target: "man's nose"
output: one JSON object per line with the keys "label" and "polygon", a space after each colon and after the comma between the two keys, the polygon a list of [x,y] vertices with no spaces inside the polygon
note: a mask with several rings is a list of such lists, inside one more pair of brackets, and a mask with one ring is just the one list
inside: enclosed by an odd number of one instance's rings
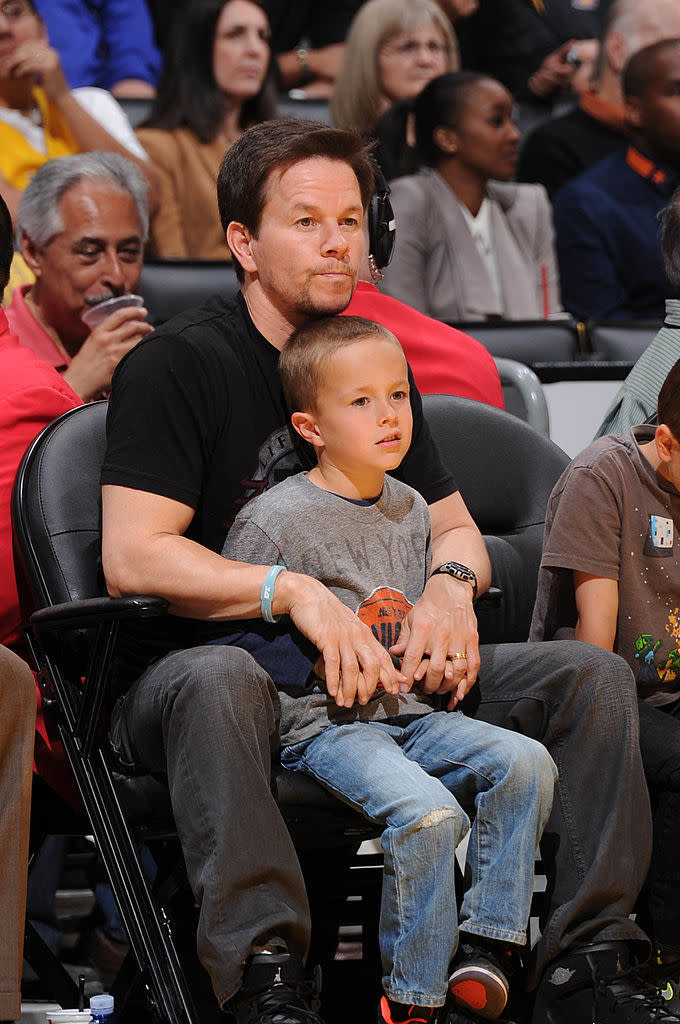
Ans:
{"label": "man's nose", "polygon": [[329,227],[324,238],[323,245],[323,252],[330,254],[334,254],[344,256],[347,252],[349,247],[349,243],[337,222]]}
{"label": "man's nose", "polygon": [[106,259],[106,263],[102,270],[102,281],[116,294],[123,294],[127,289],[127,277],[124,266],[117,252],[108,252]]}

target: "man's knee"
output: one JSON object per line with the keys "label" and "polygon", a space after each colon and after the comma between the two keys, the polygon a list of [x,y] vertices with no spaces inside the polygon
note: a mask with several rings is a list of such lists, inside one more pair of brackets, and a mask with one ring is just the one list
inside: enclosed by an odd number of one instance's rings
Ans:
{"label": "man's knee", "polygon": [[183,698],[210,706],[229,706],[237,716],[252,713],[270,715],[278,706],[278,695],[271,679],[248,652],[238,647],[218,645],[209,645],[181,652],[183,665],[177,680],[176,695],[181,694]]}

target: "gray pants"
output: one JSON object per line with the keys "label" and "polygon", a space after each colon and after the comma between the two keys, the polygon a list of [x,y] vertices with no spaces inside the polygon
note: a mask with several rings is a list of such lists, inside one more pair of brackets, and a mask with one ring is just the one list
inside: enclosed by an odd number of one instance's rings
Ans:
{"label": "gray pants", "polygon": [[534,953],[532,983],[536,984],[549,962],[572,946],[600,941],[623,940],[645,943],[639,950],[644,959],[650,949],[646,936],[629,917],[646,876],[651,854],[651,811],[640,751],[636,687],[632,673],[622,658],[596,647],[574,641],[556,641],[538,644],[482,646],[482,666],[479,676],[481,703],[474,716],[542,741],[552,755],[559,772],[553,807],[543,838],[556,838],[554,889],[551,896],[547,923]]}
{"label": "gray pants", "polygon": [[[276,743],[278,701],[270,680],[248,654],[236,648],[218,646],[173,653],[150,668],[114,710],[111,735],[122,759],[145,771],[167,772],[173,808],[185,855],[190,883],[201,907],[197,948],[221,1003],[239,988],[243,961],[259,938],[277,935],[285,938],[292,952],[303,955],[309,940],[309,915],[302,877],[291,842],[270,790],[270,754]],[[547,830],[560,836],[549,920],[537,952],[535,979],[555,956],[573,944],[609,939],[645,939],[628,917],[645,877],[651,851],[651,823],[648,795],[639,752],[636,696],[633,676],[621,658],[575,641],[482,647],[481,703],[476,716],[536,738],[547,746],[561,773]]]}

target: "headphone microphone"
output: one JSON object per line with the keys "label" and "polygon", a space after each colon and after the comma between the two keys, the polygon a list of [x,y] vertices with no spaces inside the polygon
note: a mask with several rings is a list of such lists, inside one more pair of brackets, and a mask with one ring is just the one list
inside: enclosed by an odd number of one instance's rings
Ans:
{"label": "headphone microphone", "polygon": [[370,157],[374,169],[375,181],[374,191],[367,210],[369,243],[369,255],[368,260],[372,278],[375,284],[382,279],[382,270],[390,264],[396,239],[396,231],[394,214],[390,199],[390,188],[380,166],[374,158]]}

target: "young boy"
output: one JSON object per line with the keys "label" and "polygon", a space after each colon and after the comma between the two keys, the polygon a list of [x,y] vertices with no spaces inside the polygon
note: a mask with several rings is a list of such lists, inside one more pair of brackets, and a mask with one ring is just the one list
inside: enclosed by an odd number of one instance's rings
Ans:
{"label": "young boy", "polygon": [[[436,710],[438,701],[415,686],[412,693],[360,688],[356,701],[340,687],[334,698],[325,690],[323,668],[302,640],[282,624],[275,630],[248,625],[248,634],[229,640],[247,645],[268,670],[281,694],[281,762],[292,771],[306,772],[383,828],[384,872],[380,929],[384,995],[380,1005],[380,1022],[434,1021],[449,992],[455,1004],[451,1021],[497,1019],[506,1005],[512,952],[525,943],[536,847],[551,808],[555,767],[545,748],[535,741],[463,716]],[[389,476],[409,449],[412,425],[406,360],[397,339],[383,327],[355,316],[314,320],[296,332],[280,354],[280,372],[295,431],[314,448],[318,464],[308,473],[295,475],[250,502],[236,519],[222,551],[226,557],[273,566],[262,592],[263,618],[272,623],[271,598],[277,573],[286,569],[318,577],[371,628],[386,648],[395,648],[404,616],[422,592],[429,573],[429,514],[421,495]],[[476,812],[467,853],[472,884],[463,899],[459,927],[454,882],[454,850],[470,828],[469,810]]]}
{"label": "young boy", "polygon": [[637,917],[652,939],[657,953],[648,971],[666,999],[666,1009],[679,1014],[680,947],[680,600],[680,360],[671,369],[658,395],[658,426],[634,426],[627,436],[602,436],[574,459],[555,486],[548,504],[542,561],[530,640],[552,639],[559,630],[572,629],[576,638],[618,653],[628,662],[638,682],[641,751],[653,806],[653,854]]}

